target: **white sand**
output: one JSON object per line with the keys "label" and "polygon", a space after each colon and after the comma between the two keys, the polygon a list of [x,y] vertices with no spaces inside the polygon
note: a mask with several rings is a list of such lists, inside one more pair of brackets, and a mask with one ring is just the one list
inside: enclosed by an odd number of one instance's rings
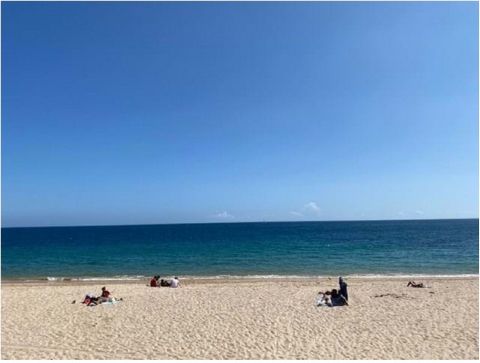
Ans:
{"label": "white sand", "polygon": [[[113,306],[87,307],[79,303],[87,292],[99,292],[101,285],[45,283],[41,284],[2,284],[2,359],[354,359],[479,359],[478,332],[479,324],[478,278],[421,280],[433,287],[429,289],[406,288],[406,280],[348,279],[351,306],[332,308],[314,306],[316,294],[320,289],[336,287],[336,280],[259,281],[209,282],[198,283],[188,282],[180,289],[145,287],[146,283],[106,285],[115,296],[124,298],[123,302]],[[396,296],[373,297],[382,294],[396,294]]]}

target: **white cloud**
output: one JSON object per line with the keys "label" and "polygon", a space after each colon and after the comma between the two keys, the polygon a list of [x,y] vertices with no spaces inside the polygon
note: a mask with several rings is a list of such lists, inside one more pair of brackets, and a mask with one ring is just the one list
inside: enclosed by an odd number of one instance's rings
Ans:
{"label": "white cloud", "polygon": [[414,212],[418,215],[424,215],[424,212],[421,210],[417,210]]}
{"label": "white cloud", "polygon": [[313,213],[318,215],[320,211],[320,209],[316,203],[312,201],[304,205],[303,209],[304,211]]}
{"label": "white cloud", "polygon": [[296,210],[290,211],[290,214],[296,217],[304,217],[308,218],[309,217],[316,216],[316,217],[320,216],[321,211],[319,206],[318,206],[316,202],[312,201],[307,203],[299,210],[297,212]]}
{"label": "white cloud", "polygon": [[214,217],[222,219],[232,219],[235,217],[226,211],[221,211],[223,212],[216,213],[214,216]]}

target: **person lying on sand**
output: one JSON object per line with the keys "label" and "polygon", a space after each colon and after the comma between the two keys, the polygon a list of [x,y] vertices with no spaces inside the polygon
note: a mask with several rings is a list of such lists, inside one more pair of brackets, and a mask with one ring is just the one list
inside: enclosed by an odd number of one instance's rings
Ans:
{"label": "person lying on sand", "polygon": [[422,283],[416,283],[413,281],[409,281],[407,285],[407,287],[411,287],[409,286],[416,288],[425,288],[426,286]]}
{"label": "person lying on sand", "polygon": [[86,304],[88,306],[94,306],[98,304],[98,298],[93,296],[92,294],[87,294],[82,302],[82,304]]}

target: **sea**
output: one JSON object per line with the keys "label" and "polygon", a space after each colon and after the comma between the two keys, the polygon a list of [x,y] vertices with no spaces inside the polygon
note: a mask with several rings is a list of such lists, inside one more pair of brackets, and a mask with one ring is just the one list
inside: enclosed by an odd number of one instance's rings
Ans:
{"label": "sea", "polygon": [[278,222],[104,226],[1,228],[1,264],[2,280],[141,280],[157,274],[161,276],[178,276],[182,278],[251,278],[353,276],[371,277],[388,276],[479,276],[479,219],[456,219],[449,220],[356,221],[343,222]]}

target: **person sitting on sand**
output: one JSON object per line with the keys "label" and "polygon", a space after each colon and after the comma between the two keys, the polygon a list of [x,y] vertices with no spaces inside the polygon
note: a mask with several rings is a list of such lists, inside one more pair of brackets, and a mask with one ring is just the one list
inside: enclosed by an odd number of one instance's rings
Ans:
{"label": "person sitting on sand", "polygon": [[111,294],[106,288],[107,287],[102,287],[102,294],[97,299],[99,303],[106,302],[108,302]]}
{"label": "person sitting on sand", "polygon": [[175,276],[170,282],[170,287],[175,288],[179,287],[180,285],[180,283],[178,277]]}
{"label": "person sitting on sand", "polygon": [[345,299],[348,303],[348,297],[347,284],[343,278],[344,277],[339,277],[339,292]]}
{"label": "person sitting on sand", "polygon": [[160,284],[161,287],[169,287],[170,285],[170,284],[167,280],[161,279]]}
{"label": "person sitting on sand", "polygon": [[342,295],[335,289],[334,288],[331,292],[331,305],[334,306],[342,306],[347,305],[348,307],[348,302],[343,295]]}
{"label": "person sitting on sand", "polygon": [[412,286],[410,287],[419,288],[425,288],[424,284],[422,283],[416,283],[413,281],[409,281],[407,285],[407,287]]}
{"label": "person sitting on sand", "polygon": [[102,292],[101,297],[104,298],[109,298],[109,297],[111,293],[105,288],[107,287],[102,287]]}
{"label": "person sitting on sand", "polygon": [[99,303],[111,302],[109,303],[114,302],[123,301],[123,298],[117,298],[113,297],[111,293],[107,290],[106,291],[106,287],[103,287],[102,290],[102,295],[96,299],[100,302]]}
{"label": "person sitting on sand", "polygon": [[161,276],[157,275],[153,277],[150,282],[150,287],[159,287],[158,282],[158,281],[160,277]]}

